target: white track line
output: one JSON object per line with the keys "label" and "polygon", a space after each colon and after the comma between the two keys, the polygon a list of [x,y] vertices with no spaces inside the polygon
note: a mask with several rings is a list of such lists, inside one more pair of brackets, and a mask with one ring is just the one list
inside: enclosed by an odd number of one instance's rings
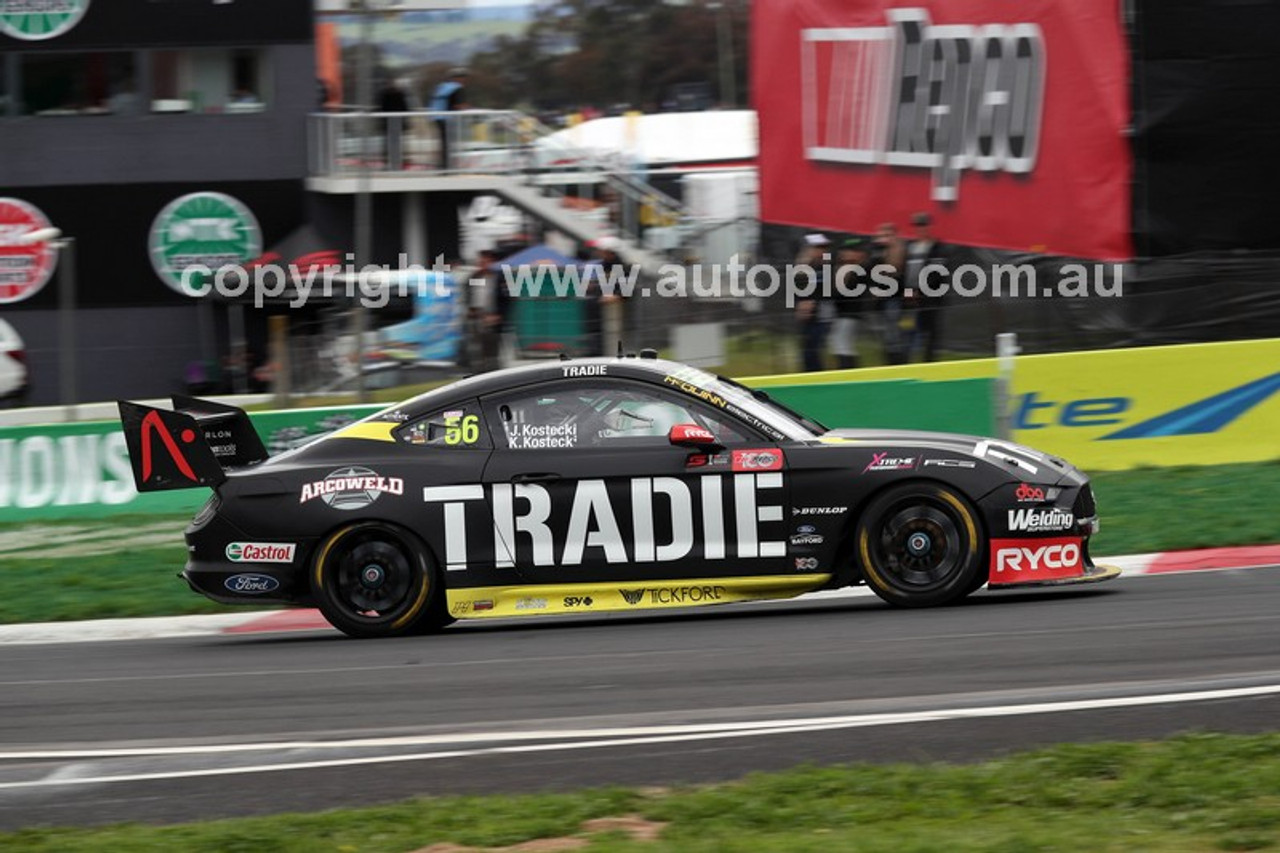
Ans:
{"label": "white track line", "polygon": [[[569,741],[463,749],[396,755],[292,762],[288,763],[68,778],[59,769],[38,780],[0,783],[1,790],[239,775],[463,758],[704,741],[931,722],[1101,710],[1236,699],[1280,695],[1280,684],[1249,687],[1068,701],[818,718],[727,723],[715,725],[665,726],[626,729],[565,731],[554,734]],[[419,741],[425,746],[440,736],[430,736]],[[64,753],[62,757],[73,758],[85,753]],[[293,748],[294,744],[276,744],[279,749]],[[175,748],[157,754],[181,754]],[[481,735],[454,737],[456,742]],[[412,746],[415,739],[404,739]]]}

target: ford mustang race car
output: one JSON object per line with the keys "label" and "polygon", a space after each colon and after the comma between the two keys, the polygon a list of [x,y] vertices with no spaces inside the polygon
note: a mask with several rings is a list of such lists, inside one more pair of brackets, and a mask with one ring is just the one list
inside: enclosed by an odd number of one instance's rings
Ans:
{"label": "ford mustang race car", "polygon": [[829,429],[740,384],[645,352],[638,357],[560,361],[464,378],[270,458],[243,410],[202,400],[176,397],[171,411],[121,401],[119,407],[138,490],[211,487],[214,494],[186,529],[189,558],[182,576],[195,591],[222,603],[315,605],[335,627],[354,637],[381,637],[436,630],[460,618],[627,611],[791,597],[811,591],[864,583],[888,603],[910,607],[948,604],[981,588],[1090,582],[1116,577],[1118,570],[1092,564],[1087,544],[1099,525],[1088,479],[1065,461],[1007,442],[939,433]]}

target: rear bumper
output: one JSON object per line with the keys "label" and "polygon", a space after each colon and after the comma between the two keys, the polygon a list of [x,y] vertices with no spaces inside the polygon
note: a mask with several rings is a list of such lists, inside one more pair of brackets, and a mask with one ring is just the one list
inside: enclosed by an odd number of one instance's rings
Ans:
{"label": "rear bumper", "polygon": [[298,568],[285,565],[267,565],[221,562],[214,563],[192,560],[186,564],[181,576],[192,590],[214,601],[225,604],[295,604],[304,602],[307,592],[306,579]]}

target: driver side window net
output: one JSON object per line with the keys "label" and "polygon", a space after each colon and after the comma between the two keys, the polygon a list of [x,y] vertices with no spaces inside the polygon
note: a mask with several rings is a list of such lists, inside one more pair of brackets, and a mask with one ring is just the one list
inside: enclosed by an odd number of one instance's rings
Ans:
{"label": "driver side window net", "polygon": [[498,413],[508,448],[530,450],[613,447],[641,447],[666,445],[671,428],[679,424],[694,424],[708,429],[725,445],[743,444],[750,441],[738,426],[690,401],[660,394],[636,385],[591,386],[576,384],[547,389],[509,398],[499,405]]}

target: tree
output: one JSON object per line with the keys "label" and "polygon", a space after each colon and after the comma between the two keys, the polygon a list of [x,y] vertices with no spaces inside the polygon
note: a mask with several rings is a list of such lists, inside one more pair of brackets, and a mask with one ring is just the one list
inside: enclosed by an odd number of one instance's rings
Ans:
{"label": "tree", "polygon": [[539,8],[522,36],[500,38],[491,49],[472,57],[471,102],[493,108],[571,109],[589,105],[604,109],[618,105],[655,110],[671,99],[673,87],[679,84],[705,84],[711,92],[719,93],[721,57],[717,35],[718,15],[728,15],[731,33],[733,68],[738,105],[747,102],[747,27],[749,8],[746,0],[697,0],[660,3],[652,0],[564,0]]}

